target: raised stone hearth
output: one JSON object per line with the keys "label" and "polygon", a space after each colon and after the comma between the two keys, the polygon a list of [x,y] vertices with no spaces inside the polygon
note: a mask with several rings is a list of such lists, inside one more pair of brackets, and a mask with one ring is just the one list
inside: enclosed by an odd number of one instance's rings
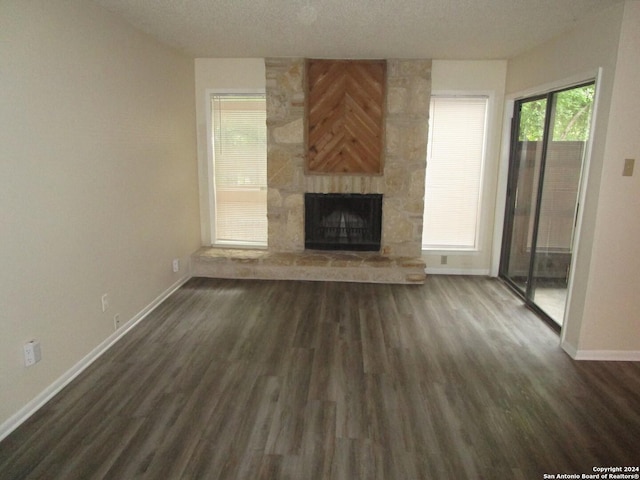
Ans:
{"label": "raised stone hearth", "polygon": [[286,252],[270,252],[266,250],[225,249],[204,247],[192,256],[192,275],[200,277],[260,279],[358,282],[372,283],[423,284],[425,279],[425,264],[421,259],[402,257],[393,258],[370,252],[328,252],[322,251]]}

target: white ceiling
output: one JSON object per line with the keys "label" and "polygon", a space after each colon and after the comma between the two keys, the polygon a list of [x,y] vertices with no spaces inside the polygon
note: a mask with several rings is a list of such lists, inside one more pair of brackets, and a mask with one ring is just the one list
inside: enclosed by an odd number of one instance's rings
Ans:
{"label": "white ceiling", "polygon": [[446,59],[504,59],[520,53],[569,29],[580,19],[606,9],[622,0],[93,0],[99,4],[127,19],[130,23],[165,43],[178,48],[193,57],[304,57],[327,58],[423,58]]}

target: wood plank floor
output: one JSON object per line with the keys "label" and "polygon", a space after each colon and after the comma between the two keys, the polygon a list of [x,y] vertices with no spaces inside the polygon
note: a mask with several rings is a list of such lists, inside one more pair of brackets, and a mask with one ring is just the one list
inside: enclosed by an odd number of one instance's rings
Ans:
{"label": "wood plank floor", "polygon": [[594,466],[638,465],[640,461],[640,363],[572,361],[560,348],[558,336],[528,310],[497,280],[468,277],[429,276],[424,286],[342,283],[192,279],[0,445],[0,479],[297,479],[542,479],[544,473],[591,473]]}

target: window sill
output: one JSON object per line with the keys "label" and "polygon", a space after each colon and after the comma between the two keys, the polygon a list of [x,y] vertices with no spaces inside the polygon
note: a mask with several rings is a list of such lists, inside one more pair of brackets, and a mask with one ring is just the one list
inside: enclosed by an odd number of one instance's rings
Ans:
{"label": "window sill", "polygon": [[220,242],[216,243],[210,244],[210,248],[227,249],[235,249],[258,250],[268,250],[268,244],[246,243],[224,242]]}
{"label": "window sill", "polygon": [[422,255],[445,256],[467,256],[478,255],[482,252],[478,249],[426,249],[422,248]]}

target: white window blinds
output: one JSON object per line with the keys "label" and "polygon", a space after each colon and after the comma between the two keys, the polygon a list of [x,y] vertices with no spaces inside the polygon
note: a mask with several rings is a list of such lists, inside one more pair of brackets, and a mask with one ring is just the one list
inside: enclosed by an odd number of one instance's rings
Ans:
{"label": "white window blinds", "polygon": [[484,154],[487,97],[433,97],[431,101],[425,191],[425,205],[423,229],[423,249],[440,250],[477,250],[481,184]]}
{"label": "white window blinds", "polygon": [[214,203],[213,238],[215,244],[231,244],[266,245],[267,241],[266,193],[267,189],[266,170],[266,103],[264,94],[211,94],[213,167],[214,175]]}

